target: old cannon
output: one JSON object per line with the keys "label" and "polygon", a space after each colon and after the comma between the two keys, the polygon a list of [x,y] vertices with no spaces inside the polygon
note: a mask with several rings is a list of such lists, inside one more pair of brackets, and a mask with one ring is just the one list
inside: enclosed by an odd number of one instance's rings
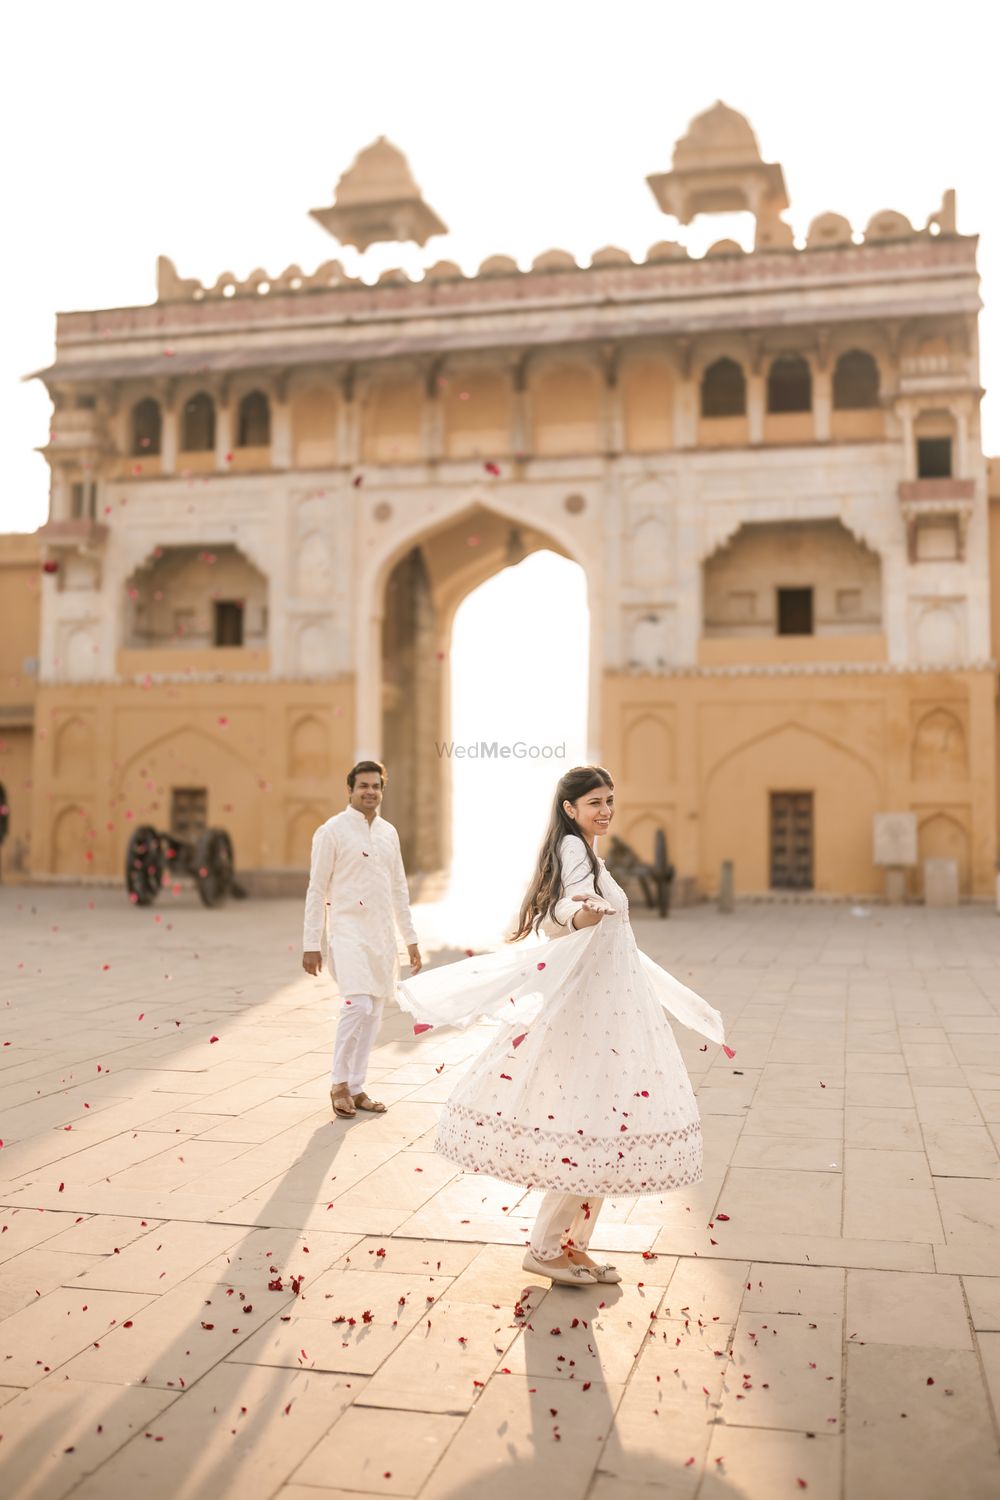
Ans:
{"label": "old cannon", "polygon": [[158,831],[150,825],[143,825],[135,829],[128,843],[125,866],[126,886],[130,897],[136,905],[147,906],[153,902],[163,885],[179,874],[191,876],[194,880],[201,900],[208,907],[217,906],[229,896],[243,899],[248,892],[235,878],[232,842],[227,832],[220,828],[206,828],[193,843]]}
{"label": "old cannon", "polygon": [[668,858],[665,831],[661,828],[655,831],[653,861],[645,861],[623,840],[615,836],[611,836],[606,862],[614,878],[621,882],[630,877],[638,881],[647,905],[651,909],[656,908],[661,918],[669,916],[671,892],[676,870]]}

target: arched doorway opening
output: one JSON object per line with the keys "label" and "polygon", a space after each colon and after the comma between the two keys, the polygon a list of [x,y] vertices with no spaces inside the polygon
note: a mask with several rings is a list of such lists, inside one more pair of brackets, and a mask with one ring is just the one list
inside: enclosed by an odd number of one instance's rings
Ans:
{"label": "arched doorway opening", "polygon": [[[540,835],[551,789],[560,772],[586,755],[590,629],[584,572],[554,537],[479,504],[424,535],[395,561],[386,579],[381,637],[382,753],[390,774],[383,812],[398,829],[408,873],[451,874],[466,888],[488,868],[509,881],[526,846],[529,865]],[[497,836],[479,843],[492,823]]]}

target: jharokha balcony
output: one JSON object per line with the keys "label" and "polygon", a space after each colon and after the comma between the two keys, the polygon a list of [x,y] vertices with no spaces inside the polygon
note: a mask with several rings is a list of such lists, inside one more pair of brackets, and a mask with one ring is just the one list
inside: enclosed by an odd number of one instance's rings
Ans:
{"label": "jharokha balcony", "polygon": [[968,525],[974,508],[975,481],[968,478],[939,477],[899,481],[898,489],[900,505],[907,528],[909,561],[914,562],[961,562],[965,558]]}

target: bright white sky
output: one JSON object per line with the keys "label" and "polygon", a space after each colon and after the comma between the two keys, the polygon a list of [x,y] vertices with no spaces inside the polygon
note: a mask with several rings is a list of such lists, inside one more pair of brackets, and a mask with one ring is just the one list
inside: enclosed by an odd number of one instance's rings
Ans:
{"label": "bright white sky", "polygon": [[[54,311],[152,302],[156,254],[170,254],[182,274],[212,282],[222,270],[312,268],[339,251],[306,210],[329,203],[336,180],[360,148],[382,133],[404,148],[427,200],[452,230],[423,250],[375,247],[361,269],[454,259],[471,272],[488,253],[512,253],[522,264],[554,245],[582,259],[609,242],[639,255],[677,227],[659,212],[644,178],[670,165],[672,146],[691,118],[719,97],[749,116],[766,159],[783,163],[797,234],[822,210],[842,211],[860,229],[877,209],[896,208],[921,227],[947,187],[957,188],[960,230],[980,233],[985,314],[982,322],[987,452],[1000,452],[1000,406],[993,391],[1000,365],[1000,193],[997,189],[996,55],[986,33],[991,7],[978,0],[954,0],[945,8],[903,0],[848,0],[820,8],[783,0],[716,0],[710,6],[672,0],[508,0],[490,7],[444,0],[381,0],[362,6],[303,0],[287,8],[257,0],[179,0],[160,8],[123,0],[37,0],[7,7],[0,92],[0,129],[4,143],[0,369],[0,530],[33,530],[46,516],[47,468],[32,449],[46,440],[49,408],[43,387],[19,385],[20,376],[51,361]],[[702,220],[691,228],[692,249],[728,233],[724,224]]]}

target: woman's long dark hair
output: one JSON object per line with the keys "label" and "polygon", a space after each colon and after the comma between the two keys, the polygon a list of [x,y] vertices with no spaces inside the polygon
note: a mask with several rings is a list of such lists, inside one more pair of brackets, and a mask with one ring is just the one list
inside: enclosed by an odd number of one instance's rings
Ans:
{"label": "woman's long dark hair", "polygon": [[596,891],[600,891],[598,862],[590,846],[580,833],[578,824],[564,812],[563,801],[576,802],[579,798],[600,787],[613,788],[613,781],[608,771],[599,765],[573,767],[558,782],[548,826],[540,848],[535,873],[521,905],[517,927],[507,940],[516,941],[539,929],[541,923],[563,894],[563,887],[559,849],[564,836],[572,835],[578,838],[592,868]]}

